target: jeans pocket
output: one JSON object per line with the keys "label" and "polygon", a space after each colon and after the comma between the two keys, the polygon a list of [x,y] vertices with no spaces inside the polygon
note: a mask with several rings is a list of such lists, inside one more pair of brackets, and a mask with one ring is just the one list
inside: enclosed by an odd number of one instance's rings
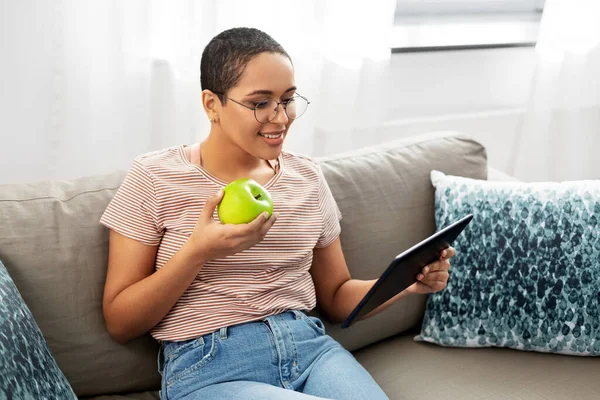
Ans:
{"label": "jeans pocket", "polygon": [[321,335],[325,335],[326,333],[325,327],[322,321],[317,317],[311,316],[301,312],[302,318],[314,329]]}
{"label": "jeans pocket", "polygon": [[187,351],[204,345],[204,341],[202,337],[199,338],[191,339],[180,342],[171,342],[163,346],[163,351],[165,363],[168,361],[173,361],[178,358],[179,355]]}
{"label": "jeans pocket", "polygon": [[170,386],[188,376],[208,364],[216,355],[218,347],[218,342],[214,333],[197,339],[190,343],[185,344],[176,349],[168,356],[168,360],[165,366],[165,377],[166,387]]}

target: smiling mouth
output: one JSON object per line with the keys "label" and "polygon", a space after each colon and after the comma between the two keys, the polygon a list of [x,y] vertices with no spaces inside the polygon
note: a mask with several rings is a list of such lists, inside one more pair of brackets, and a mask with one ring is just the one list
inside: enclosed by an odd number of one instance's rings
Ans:
{"label": "smiling mouth", "polygon": [[278,132],[266,133],[259,132],[258,135],[262,136],[269,139],[277,139],[281,137],[283,135],[284,131],[282,131]]}

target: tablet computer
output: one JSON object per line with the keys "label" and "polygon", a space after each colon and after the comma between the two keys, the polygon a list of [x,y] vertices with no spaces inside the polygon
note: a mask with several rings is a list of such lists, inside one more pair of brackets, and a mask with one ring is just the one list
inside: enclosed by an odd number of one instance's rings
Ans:
{"label": "tablet computer", "polygon": [[417,281],[416,277],[421,272],[423,267],[439,259],[442,251],[447,248],[460,234],[472,219],[474,215],[470,214],[444,228],[395,257],[388,267],[347,318],[342,324],[341,328],[347,328],[362,317],[401,292]]}

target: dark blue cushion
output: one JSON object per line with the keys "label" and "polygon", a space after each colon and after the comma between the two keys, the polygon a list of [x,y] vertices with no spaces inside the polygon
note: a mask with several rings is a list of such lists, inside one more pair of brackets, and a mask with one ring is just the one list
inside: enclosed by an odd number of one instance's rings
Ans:
{"label": "dark blue cushion", "polygon": [[416,339],[445,346],[466,347],[508,347],[513,349],[586,356],[600,356],[600,181],[542,182],[533,183],[481,181],[446,175],[434,170],[431,181],[435,187],[435,214],[437,226],[442,227],[470,213],[474,214],[473,220],[453,245],[458,253],[451,263],[450,276],[446,289],[428,297],[421,334]]}
{"label": "dark blue cushion", "polygon": [[0,398],[17,399],[77,399],[67,379],[59,368],[48,347],[44,337],[4,265],[0,261]]}

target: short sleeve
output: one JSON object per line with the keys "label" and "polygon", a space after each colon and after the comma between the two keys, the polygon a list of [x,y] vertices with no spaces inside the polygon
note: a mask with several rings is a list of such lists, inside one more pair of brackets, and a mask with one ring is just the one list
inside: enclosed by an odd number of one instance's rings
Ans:
{"label": "short sleeve", "polygon": [[162,237],[162,230],[157,222],[157,205],[156,194],[152,177],[139,161],[135,159],[130,170],[100,219],[100,223],[113,230],[125,236],[148,245],[158,245]]}
{"label": "short sleeve", "polygon": [[341,232],[340,222],[342,215],[323,174],[320,166],[317,164],[318,181],[319,188],[318,193],[318,203],[319,211],[322,215],[323,223],[321,234],[315,246],[315,247],[320,248],[326,247],[336,240]]}

